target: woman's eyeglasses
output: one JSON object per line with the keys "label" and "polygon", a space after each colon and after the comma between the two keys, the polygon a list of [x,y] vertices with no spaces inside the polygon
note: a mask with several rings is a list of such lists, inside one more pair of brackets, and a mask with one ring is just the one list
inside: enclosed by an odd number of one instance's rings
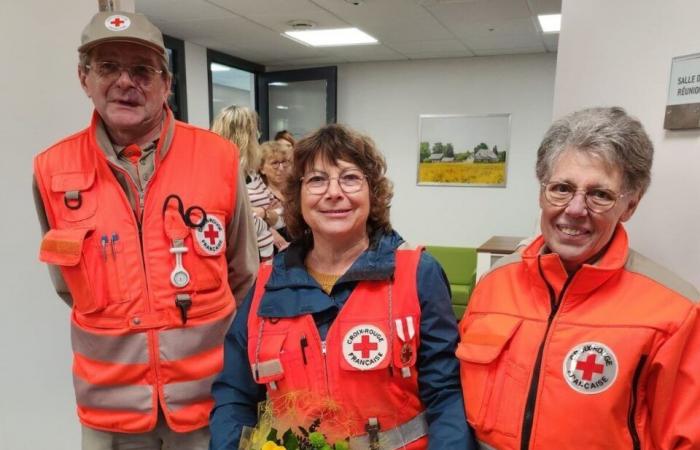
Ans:
{"label": "woman's eyeglasses", "polygon": [[336,177],[330,177],[327,173],[315,171],[308,174],[300,178],[308,193],[316,195],[325,194],[329,187],[331,180],[337,180],[341,190],[347,194],[359,192],[362,188],[363,183],[366,178],[360,170],[356,169],[349,169],[342,172]]}
{"label": "woman's eyeglasses", "polygon": [[594,213],[603,213],[613,208],[617,200],[625,196],[625,193],[619,194],[611,190],[599,188],[585,189],[578,189],[574,186],[568,183],[562,182],[541,183],[545,199],[553,206],[562,207],[569,204],[578,192],[583,192],[587,208]]}

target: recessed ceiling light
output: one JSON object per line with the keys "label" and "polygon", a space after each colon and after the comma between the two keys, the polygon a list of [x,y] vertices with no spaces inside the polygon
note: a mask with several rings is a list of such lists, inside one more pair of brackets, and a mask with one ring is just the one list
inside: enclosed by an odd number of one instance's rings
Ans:
{"label": "recessed ceiling light", "polygon": [[561,26],[561,14],[552,14],[548,15],[538,15],[538,19],[543,32],[546,33],[559,33]]}
{"label": "recessed ceiling light", "polygon": [[271,82],[267,84],[270,86],[288,86],[288,83],[284,82]]}
{"label": "recessed ceiling light", "polygon": [[325,47],[336,46],[353,45],[374,44],[378,43],[377,39],[356,28],[343,28],[341,29],[309,30],[299,31],[287,31],[283,35],[303,44],[315,47]]}
{"label": "recessed ceiling light", "polygon": [[211,63],[210,68],[212,72],[217,72],[230,71],[231,69],[232,68],[218,63]]}
{"label": "recessed ceiling light", "polygon": [[280,110],[288,110],[289,108],[288,106],[282,105],[277,105],[276,108]]}

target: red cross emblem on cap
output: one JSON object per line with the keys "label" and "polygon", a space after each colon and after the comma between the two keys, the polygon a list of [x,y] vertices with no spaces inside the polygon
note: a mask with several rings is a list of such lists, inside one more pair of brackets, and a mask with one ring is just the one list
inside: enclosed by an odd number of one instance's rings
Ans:
{"label": "red cross emblem on cap", "polygon": [[103,25],[108,29],[112,31],[123,31],[129,28],[131,24],[131,21],[129,17],[124,15],[112,15],[107,17]]}
{"label": "red cross emblem on cap", "polygon": [[117,28],[121,27],[121,25],[125,23],[119,16],[117,16],[109,23],[113,25],[113,26]]}

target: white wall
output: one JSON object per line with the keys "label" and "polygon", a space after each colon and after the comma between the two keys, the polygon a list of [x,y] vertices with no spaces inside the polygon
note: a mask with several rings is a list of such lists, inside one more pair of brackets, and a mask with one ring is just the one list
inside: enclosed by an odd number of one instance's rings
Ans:
{"label": "white wall", "polygon": [[3,26],[0,32],[0,53],[3,58],[3,68],[0,72],[3,106],[0,110],[0,134],[2,138],[2,163],[0,167],[0,191],[2,195],[3,218],[0,222],[0,342],[0,448],[10,450],[74,450],[79,448],[79,428],[72,389],[69,326],[69,310],[54,293],[46,269],[37,259],[41,233],[36,219],[31,192],[32,156],[61,137],[88,125],[92,107],[80,88],[77,76],[77,49],[81,30],[97,9],[96,0],[71,0],[69,8],[65,2],[49,2],[41,0],[3,1]]}
{"label": "white wall", "polygon": [[185,53],[186,75],[188,122],[191,124],[203,127],[209,129],[209,118],[208,75],[206,48],[190,42],[185,41]]}
{"label": "white wall", "polygon": [[[396,186],[392,209],[392,224],[410,242],[423,244],[477,246],[493,235],[528,236],[534,234],[539,212],[537,204],[537,185],[534,174],[536,151],[542,136],[550,124],[556,56],[550,54],[353,64],[341,65],[338,72],[338,120],[370,135],[386,156],[389,176]],[[418,151],[418,115],[423,114],[474,114],[511,113],[511,148],[508,154],[507,188],[437,187],[416,185]]]}
{"label": "white wall", "polygon": [[697,19],[700,14],[700,2],[693,0],[658,0],[643,2],[635,0],[620,0],[613,2],[606,0],[564,0],[562,31],[560,37],[554,101],[554,117],[559,116],[586,106],[621,105],[641,120],[655,145],[655,154],[651,187],[628,226],[632,245],[639,251],[665,265],[700,288],[700,239],[698,232],[700,217],[698,172],[700,168],[700,130],[667,131],[662,129],[672,57],[700,52],[700,30]]}

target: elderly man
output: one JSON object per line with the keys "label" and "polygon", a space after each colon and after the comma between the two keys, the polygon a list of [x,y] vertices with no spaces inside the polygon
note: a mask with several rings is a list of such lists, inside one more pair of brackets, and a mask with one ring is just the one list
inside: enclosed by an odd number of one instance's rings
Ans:
{"label": "elderly man", "polygon": [[541,235],[520,253],[503,259],[478,282],[460,326],[461,340],[458,349],[467,417],[483,449],[639,449],[688,450],[700,448],[700,387],[697,371],[700,366],[700,321],[698,314],[699,291],[675,275],[629,248],[627,232],[623,226],[633,215],[651,180],[653,146],[640,122],[618,107],[584,109],[557,120],[546,134],[538,151],[536,173],[540,183]]}
{"label": "elderly man", "polygon": [[96,108],[88,128],[66,138],[36,156],[34,163],[35,196],[44,232],[39,258],[50,265],[56,290],[72,307],[73,374],[78,414],[83,427],[83,449],[206,449],[209,438],[207,419],[213,403],[209,393],[213,378],[222,368],[222,342],[235,310],[235,298],[242,299],[252,284],[258,266],[255,239],[244,185],[238,174],[237,148],[214,134],[176,121],[167,105],[171,81],[161,32],[142,15],[122,12],[102,12],[95,15],[82,34],[78,69],[79,83]]}

